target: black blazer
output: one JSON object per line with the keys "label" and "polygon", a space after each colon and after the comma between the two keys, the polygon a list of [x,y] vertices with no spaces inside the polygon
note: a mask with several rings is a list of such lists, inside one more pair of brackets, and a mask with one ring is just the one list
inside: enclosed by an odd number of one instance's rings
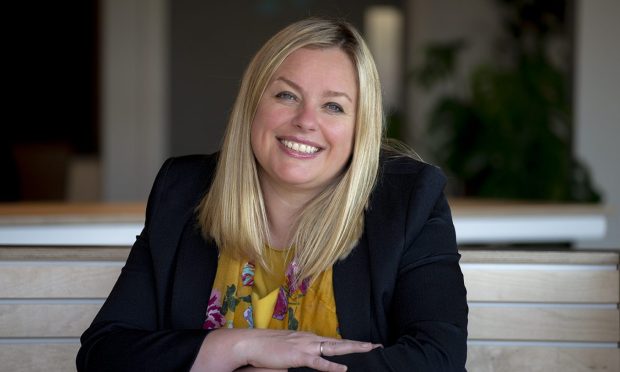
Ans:
{"label": "black blazer", "polygon": [[[366,213],[363,236],[349,256],[333,267],[334,292],[340,331],[343,338],[381,343],[385,346],[370,352],[328,358],[347,365],[351,371],[464,371],[466,355],[467,315],[466,293],[460,268],[450,210],[443,193],[445,178],[437,168],[406,158],[382,159],[379,178]],[[202,238],[196,222],[195,209],[210,184],[216,162],[216,155],[173,158],[166,161],[156,179],[148,201],[145,226],[134,245],[118,280],[102,308],[81,339],[82,345],[77,357],[78,371],[178,371],[189,370],[208,331],[201,330],[217,266],[218,249],[215,244]]]}

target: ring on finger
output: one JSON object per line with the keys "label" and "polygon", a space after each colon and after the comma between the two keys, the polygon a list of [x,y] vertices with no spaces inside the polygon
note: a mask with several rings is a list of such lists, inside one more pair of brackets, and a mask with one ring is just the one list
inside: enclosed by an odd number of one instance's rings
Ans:
{"label": "ring on finger", "polygon": [[322,340],[319,344],[319,354],[322,358],[324,356],[323,351],[324,340],[323,342]]}

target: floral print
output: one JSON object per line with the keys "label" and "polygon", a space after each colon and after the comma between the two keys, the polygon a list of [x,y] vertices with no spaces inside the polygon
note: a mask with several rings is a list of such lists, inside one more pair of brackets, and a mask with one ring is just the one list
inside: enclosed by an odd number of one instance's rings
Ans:
{"label": "floral print", "polygon": [[249,294],[241,297],[237,297],[236,285],[232,284],[232,285],[227,286],[226,294],[224,298],[222,303],[221,310],[222,315],[226,315],[229,310],[234,313],[238,304],[242,302],[246,303],[251,304],[251,297]]}
{"label": "floral print", "polygon": [[214,289],[211,294],[208,304],[206,317],[205,321],[203,325],[203,329],[213,329],[221,327],[225,323],[225,318],[222,314],[221,309],[221,295],[217,289]]}
{"label": "floral print", "polygon": [[303,280],[297,289],[296,281],[299,271],[298,265],[296,261],[292,261],[288,267],[286,273],[286,285],[290,288],[289,292],[294,292],[298,289],[302,295],[306,294],[309,284],[309,279],[307,278]]}
{"label": "floral print", "polygon": [[[277,300],[274,308],[273,319],[284,320],[287,314],[290,315],[289,299],[294,299],[296,303],[302,297],[306,294],[309,286],[309,281],[307,278],[302,281],[297,289],[296,280],[297,274],[299,270],[296,262],[292,261],[288,267],[285,274],[286,282],[283,286],[280,287]],[[289,322],[288,330],[297,330],[296,322]]]}
{"label": "floral print", "polygon": [[254,283],[255,265],[249,262],[244,265],[244,266],[242,270],[242,274],[241,276],[242,282],[244,286],[253,286]]}
{"label": "floral print", "polygon": [[279,290],[278,297],[275,305],[274,312],[272,318],[279,320],[283,320],[287,314],[288,304],[288,300],[286,291],[283,285]]}
{"label": "floral print", "polygon": [[[311,283],[307,278],[301,281],[297,280],[299,268],[294,259],[286,268],[284,272],[284,282],[277,290],[277,297],[272,300],[273,311],[269,320],[263,311],[269,308],[261,307],[261,328],[303,331],[310,331],[323,336],[340,338],[333,294],[332,273],[330,269],[321,274]],[[207,309],[206,319],[203,324],[203,329],[213,329],[221,327],[236,328],[256,328],[255,310],[252,298],[256,268],[252,262],[240,261],[222,254],[218,260],[218,269]]]}
{"label": "floral print", "polygon": [[243,316],[245,320],[246,320],[248,324],[248,328],[254,328],[253,311],[253,309],[251,305],[244,311]]}

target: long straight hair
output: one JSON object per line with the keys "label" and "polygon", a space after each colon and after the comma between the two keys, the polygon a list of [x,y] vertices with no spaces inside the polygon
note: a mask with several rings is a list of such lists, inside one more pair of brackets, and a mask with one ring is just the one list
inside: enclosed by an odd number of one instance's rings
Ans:
{"label": "long straight hair", "polygon": [[245,72],[227,127],[212,186],[198,207],[198,219],[204,236],[215,240],[221,252],[238,258],[251,260],[269,270],[266,260],[266,247],[269,241],[269,227],[266,210],[258,177],[257,166],[250,144],[251,127],[258,104],[275,71],[290,54],[300,48],[339,48],[347,54],[355,66],[358,85],[358,95],[353,149],[350,160],[338,177],[303,208],[294,225],[290,243],[297,266],[296,280],[313,277],[330,267],[339,259],[346,257],[362,235],[364,223],[364,212],[377,177],[381,144],[383,115],[379,77],[371,54],[359,33],[348,22],[311,18],[294,23],[277,33],[257,52]]}

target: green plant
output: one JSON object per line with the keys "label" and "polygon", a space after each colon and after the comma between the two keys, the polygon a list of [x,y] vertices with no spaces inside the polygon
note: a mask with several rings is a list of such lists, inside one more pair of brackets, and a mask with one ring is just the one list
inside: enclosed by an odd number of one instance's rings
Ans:
{"label": "green plant", "polygon": [[[547,55],[548,36],[561,28],[560,16],[550,17],[561,8],[555,0],[555,7],[535,6],[536,2],[502,0],[506,6],[503,20],[508,37],[502,41],[503,48],[494,59],[500,63],[478,65],[469,76],[467,94],[447,93],[438,99],[429,116],[429,135],[440,142],[436,156],[447,170],[462,182],[464,195],[483,197],[549,200],[558,201],[599,201],[600,197],[591,184],[587,169],[574,157],[571,146],[572,130],[572,116],[569,80],[567,72],[552,63]],[[429,45],[425,51],[425,63],[413,72],[417,82],[427,90],[439,84],[454,80],[459,54],[467,45],[463,40]]]}

